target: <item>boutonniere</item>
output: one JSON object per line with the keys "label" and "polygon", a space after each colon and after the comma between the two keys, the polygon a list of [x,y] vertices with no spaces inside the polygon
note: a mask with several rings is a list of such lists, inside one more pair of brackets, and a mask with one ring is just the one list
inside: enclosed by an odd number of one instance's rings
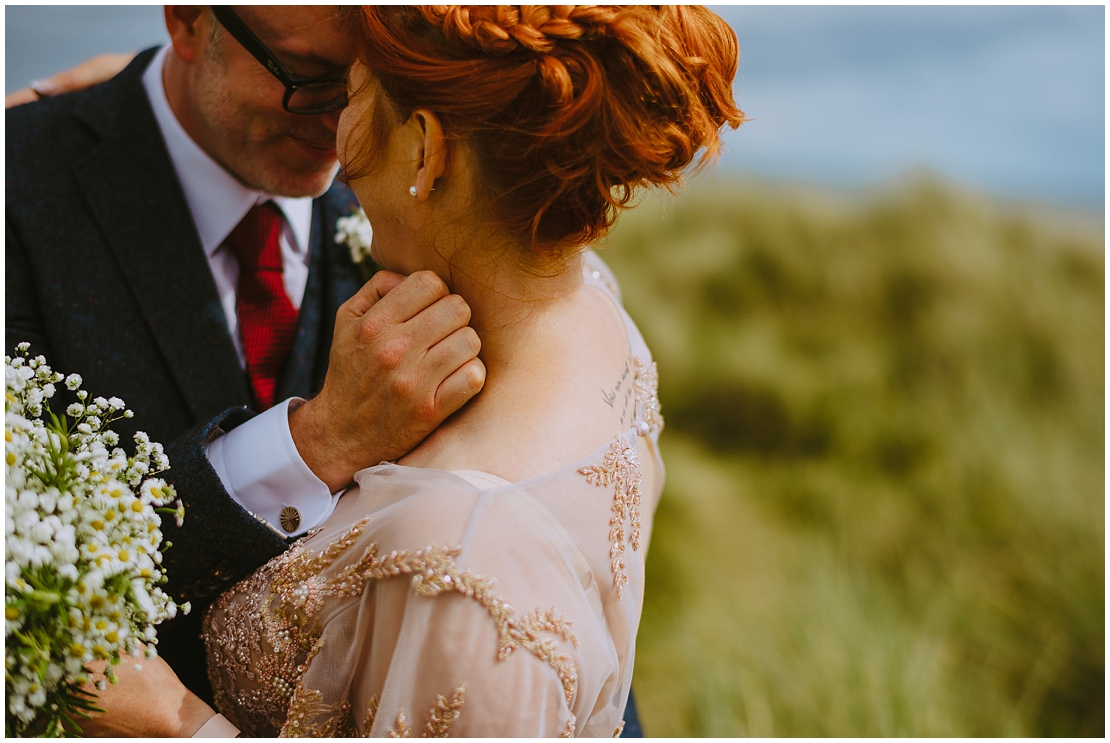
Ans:
{"label": "boutonniere", "polygon": [[338,218],[335,227],[335,242],[347,246],[352,262],[359,267],[363,280],[368,281],[378,268],[370,256],[370,250],[373,233],[371,225],[363,209],[359,208],[347,216]]}

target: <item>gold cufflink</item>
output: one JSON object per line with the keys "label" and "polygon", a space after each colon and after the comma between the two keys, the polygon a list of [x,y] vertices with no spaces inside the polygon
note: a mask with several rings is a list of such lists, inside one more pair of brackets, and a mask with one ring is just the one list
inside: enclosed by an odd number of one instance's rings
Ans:
{"label": "gold cufflink", "polygon": [[298,509],[292,506],[285,506],[280,513],[280,522],[282,527],[286,532],[291,534],[297,530],[301,522],[301,518]]}

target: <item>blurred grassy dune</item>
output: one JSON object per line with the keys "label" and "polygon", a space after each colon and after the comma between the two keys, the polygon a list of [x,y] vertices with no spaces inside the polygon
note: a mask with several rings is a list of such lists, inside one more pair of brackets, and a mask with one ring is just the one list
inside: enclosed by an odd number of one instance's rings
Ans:
{"label": "blurred grassy dune", "polygon": [[634,685],[646,731],[653,736],[895,736],[1098,735],[1104,734],[1104,239],[1100,218],[997,202],[926,177],[850,197],[719,178],[697,184],[679,197],[654,197],[623,217],[601,253],[620,278],[627,305],[659,361],[668,478],[648,556],[648,583]]}

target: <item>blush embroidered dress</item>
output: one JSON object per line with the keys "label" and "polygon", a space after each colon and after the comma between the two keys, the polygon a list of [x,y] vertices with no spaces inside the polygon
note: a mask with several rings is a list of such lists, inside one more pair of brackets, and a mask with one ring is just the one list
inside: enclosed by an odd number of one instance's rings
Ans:
{"label": "blush embroidered dress", "polygon": [[[639,332],[622,308],[631,352],[629,383],[635,396],[636,419],[628,430],[581,460],[539,477],[512,484],[489,473],[424,469],[385,464],[360,471],[327,523],[219,598],[203,620],[209,671],[218,709],[248,736],[504,737],[509,736],[613,736],[619,733],[630,687],[644,587],[644,560],[664,473],[656,442],[663,423],[659,410],[655,365]],[[615,282],[600,260],[588,253],[584,278],[620,304]]]}

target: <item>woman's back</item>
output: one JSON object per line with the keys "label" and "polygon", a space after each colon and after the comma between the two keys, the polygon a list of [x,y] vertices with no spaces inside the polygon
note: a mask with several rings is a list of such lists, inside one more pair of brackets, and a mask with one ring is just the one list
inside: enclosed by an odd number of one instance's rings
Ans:
{"label": "woman's back", "polygon": [[629,428],[633,419],[632,356],[628,329],[615,298],[592,274],[609,271],[595,256],[587,259],[580,287],[556,300],[536,304],[521,321],[516,322],[512,333],[498,333],[498,349],[482,348],[487,371],[483,392],[397,463],[410,466],[485,471],[514,482],[541,475],[582,457]]}
{"label": "woman's back", "polygon": [[[624,385],[632,392],[628,426],[596,450],[538,476],[493,487],[468,473],[385,464],[363,471],[324,528],[224,596],[204,620],[210,673],[221,711],[246,732],[257,735],[388,734],[519,735],[611,735],[618,728],[629,688],[643,589],[644,555],[663,476],[656,441],[661,426],[650,354],[634,326],[626,320],[633,359]],[[551,438],[540,438],[529,446],[551,445]]]}

